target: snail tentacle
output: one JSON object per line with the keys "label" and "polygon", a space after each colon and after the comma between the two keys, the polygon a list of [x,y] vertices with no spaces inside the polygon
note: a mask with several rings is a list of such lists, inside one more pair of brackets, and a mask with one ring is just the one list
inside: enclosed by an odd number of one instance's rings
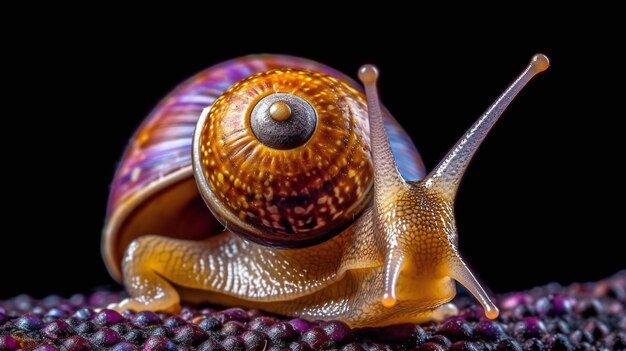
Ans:
{"label": "snail tentacle", "polygon": [[394,229],[389,227],[391,223],[380,218],[386,216],[384,208],[394,202],[394,197],[404,189],[406,184],[397,167],[383,122],[377,88],[378,70],[375,66],[367,64],[361,67],[358,74],[365,87],[366,96],[368,107],[368,115],[370,130],[370,141],[372,157],[374,168],[374,188],[375,192],[374,201],[375,221],[374,226],[388,242],[382,245],[390,248],[386,254],[383,266],[383,290],[381,302],[386,307],[392,307],[397,303],[396,289],[400,273],[405,260],[405,254],[400,250],[396,249],[398,245],[395,239]]}
{"label": "snail tentacle", "polygon": [[443,159],[439,164],[424,180],[427,187],[432,187],[438,191],[449,201],[453,202],[457,192],[459,184],[474,155],[489,132],[509,105],[517,95],[534,76],[546,70],[549,66],[549,60],[544,54],[537,54],[532,58],[530,63],[511,85],[503,92],[487,110],[468,130]]}
{"label": "snail tentacle", "polygon": [[450,270],[449,272],[450,276],[464,286],[479,302],[482,306],[486,317],[490,319],[494,319],[498,317],[499,311],[496,305],[491,300],[481,285],[461,257],[457,253],[450,263]]}
{"label": "snail tentacle", "polygon": [[389,194],[389,190],[398,187],[403,186],[405,182],[397,167],[383,121],[383,114],[381,108],[376,85],[379,73],[377,68],[372,65],[363,65],[359,70],[359,79],[364,83],[368,108],[368,115],[370,131],[370,141],[373,164],[374,164],[374,177],[375,181],[376,197],[380,199],[384,198],[385,194]]}

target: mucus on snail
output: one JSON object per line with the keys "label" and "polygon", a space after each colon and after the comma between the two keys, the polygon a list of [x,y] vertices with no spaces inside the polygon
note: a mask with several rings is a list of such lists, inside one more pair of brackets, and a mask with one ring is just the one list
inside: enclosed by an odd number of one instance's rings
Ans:
{"label": "mucus on snail", "polygon": [[366,94],[348,77],[328,67],[306,59],[278,55],[246,56],[214,66],[187,80],[166,97],[143,122],[131,142],[116,173],[111,190],[102,248],[107,267],[114,277],[123,282],[131,297],[112,307],[119,309],[176,311],[181,300],[256,308],[285,315],[317,319],[340,319],[354,327],[425,321],[454,314],[454,307],[447,303],[455,296],[455,280],[467,288],[483,306],[486,317],[496,318],[499,311],[459,255],[453,209],[456,191],[470,161],[483,139],[515,96],[532,77],[548,68],[548,58],[538,53],[523,72],[463,136],[433,171],[427,174],[420,157],[407,134],[379,102],[376,88],[377,68],[367,64],[358,71]]}

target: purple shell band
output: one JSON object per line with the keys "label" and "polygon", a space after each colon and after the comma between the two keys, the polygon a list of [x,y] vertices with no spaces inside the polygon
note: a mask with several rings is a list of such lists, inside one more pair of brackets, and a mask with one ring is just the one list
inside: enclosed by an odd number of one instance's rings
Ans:
{"label": "purple shell band", "polygon": [[[114,178],[109,201],[107,218],[123,202],[150,184],[179,170],[191,166],[191,147],[193,131],[203,109],[209,106],[226,90],[236,82],[256,73],[271,69],[289,67],[297,69],[306,69],[321,72],[352,83],[355,87],[359,87],[351,78],[329,67],[316,62],[300,58],[276,55],[255,55],[234,59],[209,68],[197,74],[180,85],[171,93],[165,97],[144,121],[128,147]],[[421,159],[410,138],[390,115],[385,118],[385,123],[400,172],[407,180],[416,180],[425,177],[425,169]]]}

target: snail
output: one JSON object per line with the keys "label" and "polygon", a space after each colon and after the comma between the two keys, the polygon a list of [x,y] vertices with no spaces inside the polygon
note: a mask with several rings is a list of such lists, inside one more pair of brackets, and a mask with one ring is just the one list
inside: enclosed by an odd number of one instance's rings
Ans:
{"label": "snail", "polygon": [[379,70],[370,64],[360,68],[358,74],[366,93],[351,78],[322,64],[301,58],[276,55],[245,56],[207,69],[187,80],[162,100],[140,126],[125,153],[113,180],[102,242],[103,255],[110,274],[125,285],[130,297],[111,307],[118,309],[177,311],[181,300],[254,308],[285,315],[315,319],[341,319],[352,327],[375,326],[442,318],[456,312],[449,302],[456,294],[454,281],[461,283],[481,304],[487,318],[496,319],[499,311],[464,262],[458,250],[453,208],[458,185],[480,143],[518,92],[535,75],[549,66],[547,57],[538,53],[517,79],[470,128],[433,171],[427,174],[421,159],[409,136],[379,102],[376,84]]}

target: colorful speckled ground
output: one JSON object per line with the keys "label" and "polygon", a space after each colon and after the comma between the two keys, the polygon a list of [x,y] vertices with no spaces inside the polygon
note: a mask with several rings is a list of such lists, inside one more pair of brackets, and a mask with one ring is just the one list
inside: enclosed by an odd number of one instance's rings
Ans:
{"label": "colorful speckled ground", "polygon": [[78,294],[66,299],[54,295],[39,301],[23,295],[0,303],[0,350],[74,351],[91,350],[127,351],[134,350],[160,351],[201,350],[429,350],[505,351],[510,350],[626,350],[626,270],[596,283],[576,284],[566,287],[553,284],[523,292],[502,295],[498,298],[502,313],[497,322],[483,319],[481,310],[472,299],[461,297],[455,301],[461,308],[460,315],[442,322],[422,325],[405,324],[381,328],[351,329],[341,322],[314,322],[268,315],[256,310],[226,309],[203,307],[185,307],[179,315],[157,314],[149,312],[127,312],[122,314],[109,310],[93,310],[120,299],[121,293],[113,291],[101,291],[86,295]]}

